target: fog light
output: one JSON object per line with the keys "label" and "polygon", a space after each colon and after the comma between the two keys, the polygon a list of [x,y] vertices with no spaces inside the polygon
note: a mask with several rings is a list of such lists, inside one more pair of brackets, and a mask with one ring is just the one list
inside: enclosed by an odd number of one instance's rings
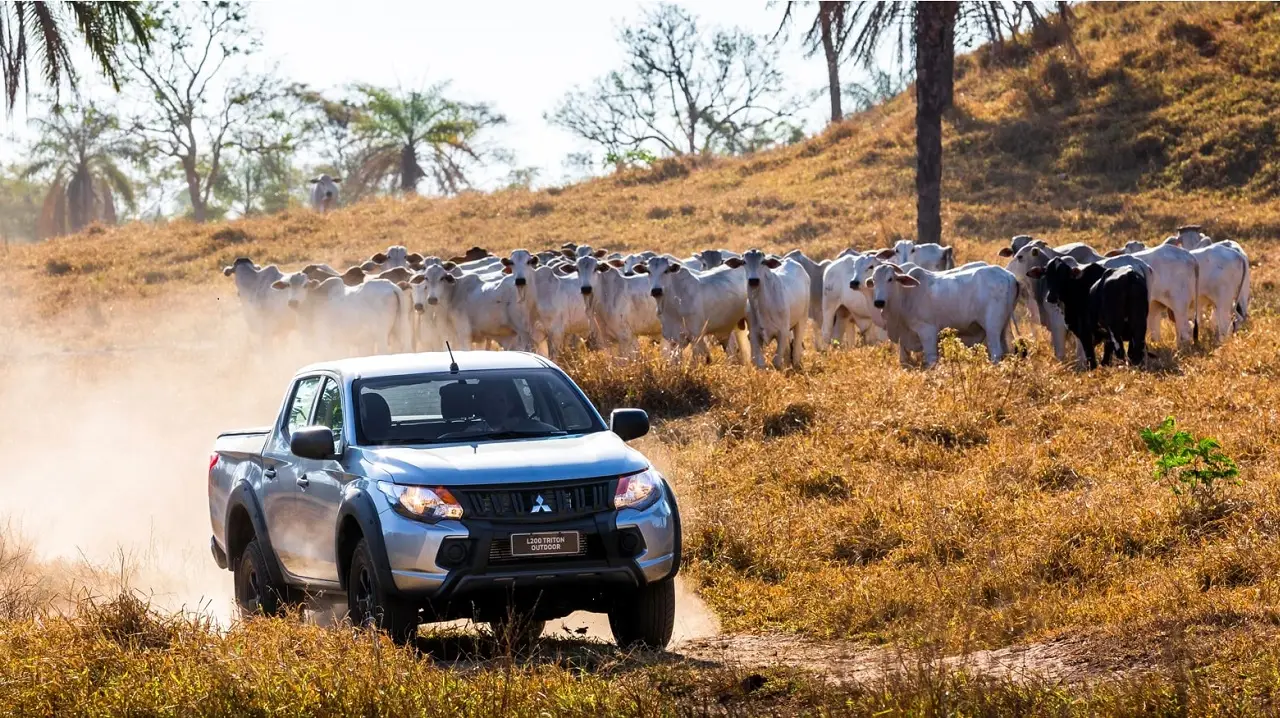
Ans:
{"label": "fog light", "polygon": [[618,540],[619,550],[622,555],[629,557],[636,556],[643,553],[645,546],[643,538],[637,529],[633,528],[628,528],[620,531]]}
{"label": "fog light", "polygon": [[468,559],[470,551],[467,539],[459,538],[448,538],[443,541],[437,556],[437,564],[443,567],[452,568],[464,565]]}

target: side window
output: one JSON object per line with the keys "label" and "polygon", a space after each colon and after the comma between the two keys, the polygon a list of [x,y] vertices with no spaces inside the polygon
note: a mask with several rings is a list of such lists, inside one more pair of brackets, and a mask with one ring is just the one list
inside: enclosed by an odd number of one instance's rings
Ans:
{"label": "side window", "polygon": [[297,385],[290,404],[284,436],[286,439],[297,429],[307,425],[310,417],[312,405],[321,381],[322,377],[309,377],[301,380]]}
{"label": "side window", "polygon": [[314,423],[321,426],[327,426],[333,431],[335,438],[335,453],[340,445],[344,421],[342,409],[341,394],[338,382],[331,378],[327,378],[321,391],[316,407]]}

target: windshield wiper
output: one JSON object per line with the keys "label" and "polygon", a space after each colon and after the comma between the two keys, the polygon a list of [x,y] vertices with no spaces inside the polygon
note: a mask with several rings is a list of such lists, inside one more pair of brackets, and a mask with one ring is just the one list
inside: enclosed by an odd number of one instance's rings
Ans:
{"label": "windshield wiper", "polygon": [[435,438],[431,443],[452,440],[493,440],[523,438],[531,438],[561,436],[565,435],[569,432],[558,430],[504,430],[502,431],[478,432],[470,432],[462,431],[445,433]]}

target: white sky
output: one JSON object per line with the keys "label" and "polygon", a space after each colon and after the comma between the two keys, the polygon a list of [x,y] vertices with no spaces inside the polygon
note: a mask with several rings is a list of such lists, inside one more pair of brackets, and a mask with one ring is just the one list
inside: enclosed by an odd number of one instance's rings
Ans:
{"label": "white sky", "polygon": [[[621,22],[638,17],[645,4],[631,0],[604,3],[579,0],[506,1],[458,3],[366,0],[357,4],[327,0],[274,0],[252,3],[249,19],[261,32],[263,49],[249,67],[260,71],[277,62],[281,76],[324,90],[338,90],[354,81],[414,90],[449,79],[453,98],[468,101],[487,101],[508,118],[507,126],[496,129],[490,139],[515,153],[515,165],[539,167],[539,184],[558,183],[565,174],[561,163],[569,153],[589,148],[542,118],[567,91],[617,66],[622,56],[616,37]],[[725,0],[691,0],[680,4],[696,13],[703,28],[735,25],[759,34],[774,34],[783,11],[782,4]],[[782,50],[782,66],[792,92],[804,96],[825,86],[825,64],[821,57],[805,58],[798,39],[812,10],[800,8],[791,41]],[[17,149],[29,133],[25,128],[26,116],[21,105],[6,122],[6,136],[10,138],[0,155],[6,159],[22,161]],[[800,115],[809,134],[822,128],[829,108],[823,95]],[[842,67],[842,82],[862,78],[862,73],[849,62]],[[480,179],[482,186],[492,187],[506,175],[503,169]],[[94,76],[87,63],[81,63],[87,80]],[[90,94],[104,96],[100,86]]]}

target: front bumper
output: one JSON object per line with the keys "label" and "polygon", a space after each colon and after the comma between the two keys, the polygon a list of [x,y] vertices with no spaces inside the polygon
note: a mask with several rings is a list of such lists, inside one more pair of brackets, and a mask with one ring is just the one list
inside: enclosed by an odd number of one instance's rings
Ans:
{"label": "front bumper", "polygon": [[[679,519],[666,486],[662,496],[652,505],[642,510],[608,511],[574,519],[533,523],[474,520],[442,521],[433,525],[406,518],[388,507],[379,514],[389,567],[398,593],[443,605],[476,595],[511,590],[569,589],[580,587],[628,588],[670,577],[678,568]],[[579,531],[585,546],[584,555],[572,557],[511,558],[503,554],[512,534],[545,531]],[[450,561],[446,551],[452,543],[465,546],[465,559]]]}

